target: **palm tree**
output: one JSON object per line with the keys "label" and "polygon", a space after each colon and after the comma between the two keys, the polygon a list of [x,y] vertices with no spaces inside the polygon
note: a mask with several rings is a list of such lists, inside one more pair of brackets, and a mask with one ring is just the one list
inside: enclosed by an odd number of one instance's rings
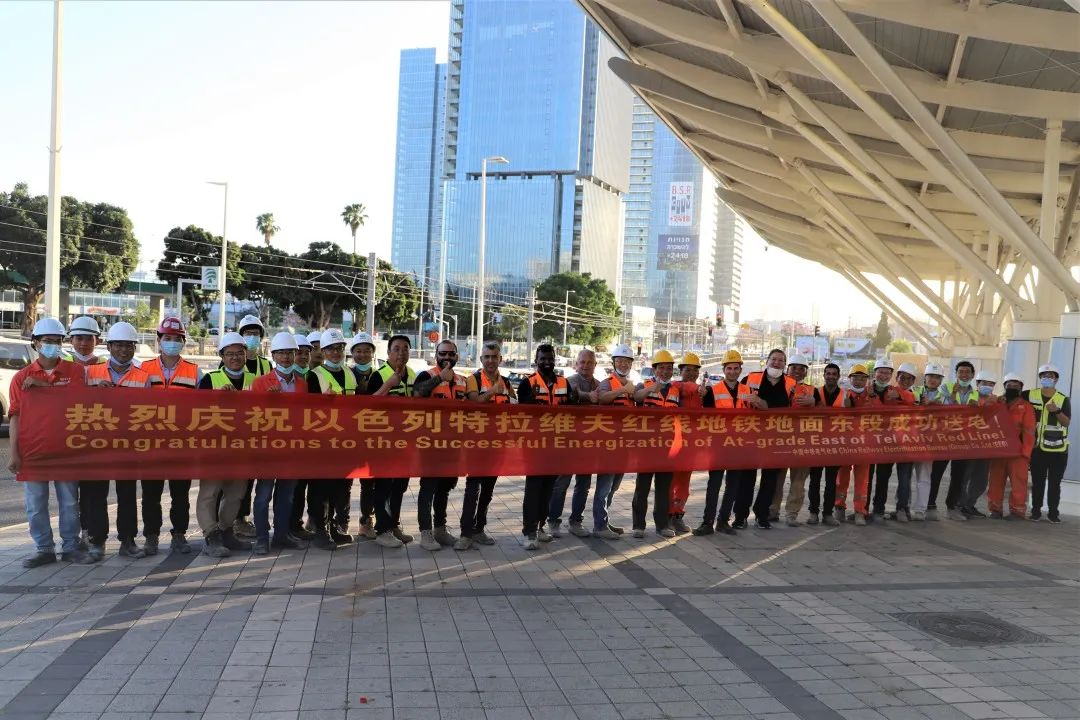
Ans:
{"label": "palm tree", "polygon": [[256,228],[263,236],[266,244],[269,248],[273,236],[282,229],[275,223],[274,217],[272,213],[264,213],[257,216],[256,221]]}
{"label": "palm tree", "polygon": [[353,254],[356,255],[356,235],[359,228],[364,225],[367,218],[366,209],[362,203],[355,203],[346,206],[341,215],[344,223],[350,228],[353,242]]}

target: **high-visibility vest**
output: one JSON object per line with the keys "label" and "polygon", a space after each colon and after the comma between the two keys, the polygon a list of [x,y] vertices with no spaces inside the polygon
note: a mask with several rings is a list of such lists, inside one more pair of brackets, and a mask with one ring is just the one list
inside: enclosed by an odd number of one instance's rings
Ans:
{"label": "high-visibility vest", "polygon": [[934,392],[928,398],[927,404],[940,398],[944,398],[947,401],[951,401],[952,399],[944,387],[940,386],[935,390],[931,391],[924,386],[918,386],[912,389],[916,404],[924,404],[924,397],[928,397],[928,393]]}
{"label": "high-visibility vest", "polygon": [[[608,379],[611,391],[616,391],[622,389],[627,383],[620,379],[614,372]],[[612,405],[619,406],[633,406],[634,404],[632,397],[622,396],[618,396],[612,403]]]}
{"label": "high-visibility vest", "polygon": [[869,390],[869,381],[867,386],[862,393],[848,392],[847,397],[850,403],[849,407],[863,407],[871,405],[875,403],[877,399],[875,395]]}
{"label": "high-visibility vest", "polygon": [[846,400],[848,393],[842,388],[838,388],[837,396],[831,404],[827,403],[826,400],[824,387],[819,388],[821,398],[824,405],[830,407],[846,407]]}
{"label": "high-visibility vest", "polygon": [[114,384],[110,369],[112,363],[99,363],[86,367],[86,384],[90,386],[96,386],[108,383],[112,383],[119,387],[147,387],[148,374],[133,364]]}
{"label": "high-visibility vest", "polygon": [[681,393],[677,382],[670,383],[665,395],[661,395],[659,391],[661,384],[654,380],[650,380],[645,383],[645,387],[651,390],[642,401],[642,405],[646,407],[679,407],[681,404]]}
{"label": "high-visibility vest", "polygon": [[736,389],[736,396],[732,396],[729,388],[726,382],[722,381],[711,386],[711,391],[713,395],[714,407],[719,408],[723,407],[742,408],[747,407],[747,402],[752,395],[749,386],[739,382]]}
{"label": "high-visibility vest", "polygon": [[[406,366],[406,377],[402,382],[387,393],[388,395],[403,396],[412,396],[416,375],[415,371],[410,367]],[[395,372],[393,368],[387,364],[380,368],[378,372],[384,384]]]}
{"label": "high-visibility vest", "polygon": [[[1068,452],[1068,427],[1059,424],[1056,419],[1051,417],[1040,389],[1032,389],[1027,392],[1027,399],[1032,405],[1037,414],[1036,437],[1037,447],[1044,452]],[[1061,409],[1068,397],[1056,390],[1050,400]]]}
{"label": "high-visibility vest", "polygon": [[979,394],[976,386],[973,380],[968,389],[969,391],[968,399],[962,403],[960,400],[960,393],[961,389],[957,382],[953,381],[945,384],[946,391],[954,404],[979,404]]}
{"label": "high-visibility vest", "polygon": [[556,375],[556,380],[553,386],[549,387],[538,372],[529,376],[528,381],[532,389],[534,398],[538,404],[559,405],[567,403],[569,399],[569,386],[565,377]]}
{"label": "high-visibility vest", "polygon": [[[224,369],[217,369],[206,374],[210,377],[212,389],[216,390],[229,389],[235,389],[231,378]],[[243,390],[249,390],[257,375],[245,369],[243,375]]]}
{"label": "high-visibility vest", "polygon": [[[480,394],[490,391],[493,386],[493,383],[482,370],[477,370],[474,374]],[[510,403],[511,399],[508,390],[504,390],[492,396],[490,402],[497,404],[505,404]],[[503,382],[504,388],[506,387],[506,380],[504,377]]]}
{"label": "high-visibility vest", "polygon": [[794,400],[799,397],[806,396],[813,397],[815,389],[813,385],[804,382],[802,383],[797,383],[794,388],[789,391],[789,402],[794,406]]}
{"label": "high-visibility vest", "polygon": [[[256,369],[252,374],[256,377],[266,374],[272,371],[274,365],[266,358],[260,356],[255,359],[257,359]],[[223,363],[219,363],[219,369],[223,368]],[[246,368],[246,364],[247,360],[245,360],[245,370]]]}
{"label": "high-visibility vest", "polygon": [[183,359],[179,359],[170,378],[165,374],[163,365],[159,357],[143,363],[142,369],[147,373],[151,387],[163,387],[168,390],[193,389],[197,388],[199,368],[196,364]]}
{"label": "high-visibility vest", "polygon": [[[450,400],[463,400],[466,394],[465,387],[466,379],[456,374],[451,382],[443,381],[433,389],[430,395],[431,398]],[[437,367],[430,367],[427,372],[431,378],[435,378],[441,373],[441,369]]]}
{"label": "high-visibility vest", "polygon": [[343,367],[342,370],[345,380],[345,387],[342,386],[325,366],[320,365],[312,371],[319,380],[320,387],[322,394],[349,395],[355,395],[357,387],[357,380],[355,375],[350,368]]}
{"label": "high-visibility vest", "polygon": [[[765,371],[756,371],[747,375],[746,380],[746,384],[752,392],[758,393],[760,388],[766,377]],[[782,377],[789,400],[794,397],[795,389],[797,385],[796,381],[788,375],[783,375]]]}

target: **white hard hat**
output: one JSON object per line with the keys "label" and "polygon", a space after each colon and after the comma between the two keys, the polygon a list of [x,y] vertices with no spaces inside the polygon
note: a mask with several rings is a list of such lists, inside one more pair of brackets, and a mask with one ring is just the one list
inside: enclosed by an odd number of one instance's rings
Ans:
{"label": "white hard hat", "polygon": [[1045,373],[1053,373],[1060,378],[1060,372],[1058,368],[1052,364],[1047,364],[1041,365],[1038,369],[1038,375],[1042,376],[1041,375]]}
{"label": "white hard hat", "polygon": [[265,335],[265,328],[259,318],[253,315],[246,315],[240,321],[237,328],[238,332],[242,334],[245,329],[249,327],[257,327],[262,335]]}
{"label": "white hard hat", "polygon": [[346,341],[342,331],[336,328],[331,328],[326,330],[321,334],[320,343],[320,350],[335,344],[344,344]]}
{"label": "white hard hat", "polygon": [[923,375],[935,375],[939,376],[944,377],[946,373],[944,369],[940,364],[931,363],[926,366],[926,368]]}
{"label": "white hard hat", "polygon": [[316,343],[321,343],[322,331],[314,331],[308,334],[307,339],[312,345],[313,348]]}
{"label": "white hard hat", "polygon": [[298,347],[298,349],[304,347],[311,348],[313,347],[307,336],[301,333],[299,333],[294,336]]}
{"label": "white hard hat", "polygon": [[875,362],[874,370],[883,369],[895,370],[895,369],[891,361],[886,359],[884,359],[879,362]]}
{"label": "white hard hat", "polygon": [[1021,383],[1023,386],[1023,379],[1019,374],[1015,373],[1007,373],[1002,380],[1003,385],[1009,382],[1013,381]]}
{"label": "white hard hat", "polygon": [[32,336],[34,338],[46,335],[58,335],[62,337],[66,334],[64,326],[56,318],[46,317],[36,321],[32,331]]}
{"label": "white hard hat", "polygon": [[116,341],[123,342],[138,342],[138,336],[134,327],[130,324],[126,322],[117,322],[109,328],[106,340],[107,343]]}
{"label": "white hard hat", "polygon": [[363,344],[370,345],[374,350],[375,344],[369,333],[362,332],[355,335],[350,341],[347,349],[350,353],[356,345]]}
{"label": "white hard hat", "polygon": [[909,362],[901,364],[897,370],[898,373],[902,372],[915,376],[917,375],[917,370],[914,364]]}
{"label": "white hard hat", "polygon": [[296,340],[290,332],[283,331],[275,334],[271,342],[270,349],[271,352],[282,350],[297,350],[298,346]]}
{"label": "white hard hat", "polygon": [[800,354],[794,354],[788,361],[788,365],[800,365],[805,367],[809,367],[809,361],[804,355]]}
{"label": "white hard hat", "polygon": [[87,316],[80,316],[71,322],[68,334],[69,336],[82,335],[91,335],[96,337],[100,336],[101,332],[99,325],[93,317]]}
{"label": "white hard hat", "polygon": [[997,383],[997,378],[990,370],[982,369],[976,374],[975,379],[976,382],[989,382],[995,384]]}
{"label": "white hard hat", "polygon": [[620,344],[614,348],[611,354],[612,359],[620,357],[624,358],[633,359],[634,355],[629,345],[625,344]]}
{"label": "white hard hat", "polygon": [[244,339],[238,332],[227,332],[219,339],[218,348],[218,352],[220,353],[227,347],[233,345],[239,345],[244,346]]}

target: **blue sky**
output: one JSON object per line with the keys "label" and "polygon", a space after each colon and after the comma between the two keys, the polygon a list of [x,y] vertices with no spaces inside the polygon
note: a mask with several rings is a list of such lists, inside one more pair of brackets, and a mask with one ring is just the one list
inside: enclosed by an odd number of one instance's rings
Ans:
{"label": "blue sky", "polygon": [[[399,52],[406,47],[436,47],[440,61],[445,57],[449,10],[447,2],[154,2],[65,2],[64,83],[62,137],[62,192],[84,200],[110,202],[127,208],[142,244],[143,268],[156,267],[165,234],[176,225],[196,224],[221,233],[223,193],[206,180],[229,181],[229,239],[241,243],[262,241],[255,229],[255,215],[272,211],[282,229],[274,244],[296,253],[315,240],[335,240],[347,248],[352,242],[339,214],[346,203],[364,202],[370,219],[358,235],[358,251],[389,257],[391,227]],[[7,69],[0,118],[0,188],[25,180],[36,194],[47,192],[51,64],[52,2],[9,0],[0,3],[0,67]],[[744,250],[743,317],[796,318],[838,328],[876,320],[877,310],[831,272],[764,245],[755,236]],[[776,287],[805,289],[805,293],[775,292]],[[767,275],[781,282],[763,284],[758,278]],[[811,303],[816,303],[816,318],[808,316]]]}

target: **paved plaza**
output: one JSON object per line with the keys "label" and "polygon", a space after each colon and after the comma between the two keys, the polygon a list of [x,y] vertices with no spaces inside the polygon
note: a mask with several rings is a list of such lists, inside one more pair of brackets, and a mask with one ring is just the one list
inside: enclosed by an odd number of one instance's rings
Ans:
{"label": "paved plaza", "polygon": [[[25,524],[0,528],[0,716],[6,720],[176,720],[207,719],[312,720],[580,720],[696,718],[767,718],[773,720],[883,720],[1080,717],[1080,521],[1067,516],[1065,524],[993,521],[754,529],[729,536],[595,540],[565,536],[531,554],[522,549],[520,533],[521,477],[498,485],[489,530],[499,544],[467,552],[381,549],[368,540],[329,553],[315,549],[216,561],[199,554],[128,560],[112,555],[100,566],[53,565],[27,571],[18,562],[31,551]],[[697,473],[687,521],[698,524],[706,476]],[[630,489],[625,483],[612,518],[628,526]],[[415,479],[402,514],[407,531],[415,530]]]}

